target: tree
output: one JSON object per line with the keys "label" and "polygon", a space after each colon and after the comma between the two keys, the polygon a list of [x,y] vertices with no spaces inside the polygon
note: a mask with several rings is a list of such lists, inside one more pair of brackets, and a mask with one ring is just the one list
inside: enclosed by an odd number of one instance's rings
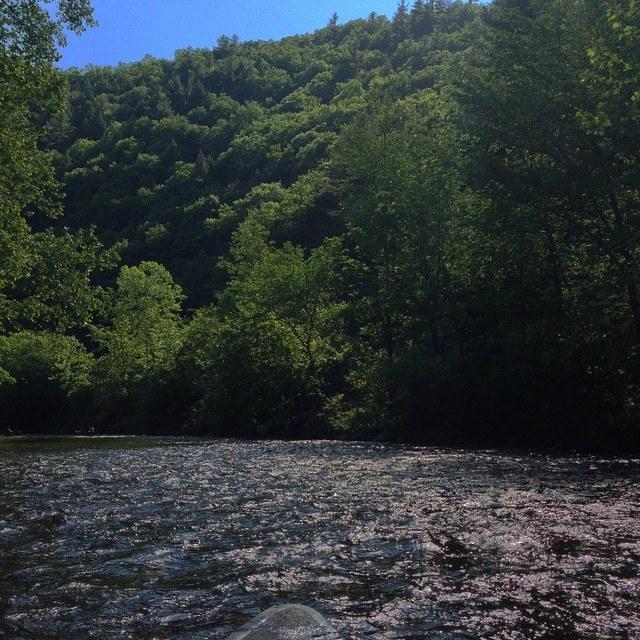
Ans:
{"label": "tree", "polygon": [[411,29],[414,34],[419,37],[423,37],[429,35],[433,32],[434,26],[433,5],[430,3],[426,3],[425,0],[414,0],[414,1],[411,11]]}
{"label": "tree", "polygon": [[[606,4],[585,1],[578,3],[496,0],[489,9],[483,36],[476,41],[472,52],[460,57],[452,67],[449,81],[460,106],[458,124],[471,139],[465,172],[469,185],[490,203],[473,225],[485,237],[487,249],[492,255],[493,285],[501,294],[494,312],[495,336],[500,336],[503,368],[511,371],[510,384],[517,379],[530,397],[544,398],[545,414],[540,423],[574,422],[586,406],[594,417],[609,411],[607,405],[624,406],[623,395],[634,393],[636,375],[632,358],[638,343],[638,295],[633,250],[639,239],[619,204],[618,174],[625,175],[624,169],[603,152],[609,143],[592,128],[597,115],[593,78],[595,51],[612,31],[606,24]],[[638,179],[627,173],[630,185]],[[582,417],[585,426],[593,417]],[[546,381],[534,386],[530,380]]]}
{"label": "tree", "polygon": [[636,334],[636,347],[640,347],[640,298],[637,247],[640,240],[639,229],[633,221],[640,210],[640,151],[638,145],[640,134],[640,3],[636,0],[617,0],[608,4],[597,38],[588,49],[588,66],[582,71],[581,78],[591,99],[590,104],[582,107],[579,114],[584,125],[596,145],[598,164],[594,166],[593,185],[597,191],[594,196],[600,227],[604,221],[605,229],[597,240],[613,262],[626,292]]}
{"label": "tree", "polygon": [[410,31],[410,14],[407,0],[400,0],[395,11],[392,23],[397,44],[408,38]]}
{"label": "tree", "polygon": [[0,371],[6,370],[5,378],[0,380],[0,403],[1,409],[0,428],[15,428],[40,431],[45,428],[49,431],[73,429],[81,425],[86,416],[81,413],[79,403],[86,395],[90,382],[93,365],[93,359],[80,342],[72,337],[46,332],[21,331],[7,336],[0,336]]}
{"label": "tree", "polygon": [[[105,426],[174,428],[188,417],[192,429],[208,433],[304,435],[325,433],[337,423],[372,429],[390,425],[395,435],[488,443],[491,434],[511,443],[586,437],[584,425],[636,423],[640,401],[638,262],[640,258],[638,124],[638,0],[498,0],[488,3],[417,0],[400,3],[393,21],[380,15],[339,25],[335,15],[325,29],[275,42],[244,42],[224,37],[214,51],[186,49],[169,62],[149,58],[134,64],[69,72],[69,108],[54,113],[64,91],[49,61],[56,49],[10,50],[5,33],[4,76],[26,79],[2,84],[1,152],[9,155],[0,168],[0,334],[72,335],[100,359],[92,377],[96,411]],[[117,246],[125,265],[112,292],[111,259],[95,240]],[[184,290],[194,319],[183,324],[179,308],[180,288]],[[65,185],[65,220],[59,220],[62,191],[52,177],[52,160]],[[45,7],[30,0],[0,2],[0,7]]]}
{"label": "tree", "polygon": [[14,329],[20,327],[64,333],[70,332],[86,337],[90,326],[99,317],[105,316],[106,290],[95,283],[95,279],[116,266],[119,257],[114,249],[106,251],[97,239],[94,230],[73,232],[64,231],[59,234],[49,230],[33,234],[31,238],[32,254],[24,276],[16,281],[10,291],[11,300],[8,304]]}
{"label": "tree", "polygon": [[394,371],[406,371],[404,365],[416,355],[437,361],[445,356],[459,340],[453,324],[455,283],[454,269],[456,250],[453,244],[459,184],[458,159],[453,151],[459,143],[440,114],[448,108],[436,95],[426,95],[393,103],[387,99],[374,104],[343,132],[334,157],[335,172],[344,182],[344,211],[348,224],[348,247],[352,247],[357,285],[361,293],[351,312],[360,353],[359,371],[353,375],[380,423],[401,421],[407,416],[398,412],[400,396],[406,393],[406,376],[398,376]]}
{"label": "tree", "polygon": [[77,33],[93,23],[91,6],[87,0],[60,0],[56,17],[52,16],[38,0],[4,0],[0,4],[0,335],[9,329],[12,318],[11,303],[7,297],[7,290],[28,274],[32,257],[33,243],[27,218],[37,212],[53,215],[59,212],[58,186],[54,179],[50,156],[37,148],[38,131],[34,121],[36,112],[44,108],[55,109],[61,107],[64,84],[59,73],[52,66],[58,58],[57,47],[65,42],[64,29],[68,28]]}
{"label": "tree", "polygon": [[319,425],[331,423],[336,417],[332,410],[338,399],[331,383],[331,372],[343,358],[345,346],[340,330],[341,316],[344,306],[338,298],[335,284],[340,256],[340,245],[335,241],[329,241],[307,254],[302,248],[287,244],[279,248],[266,241],[266,229],[250,222],[241,227],[234,240],[232,259],[227,265],[232,277],[216,308],[199,315],[189,329],[183,358],[189,362],[201,389],[196,423],[215,433],[225,433],[230,424],[244,432],[256,431],[285,435],[308,435]]}
{"label": "tree", "polygon": [[172,371],[181,342],[180,312],[183,295],[180,287],[175,284],[169,272],[161,265],[151,262],[144,262],[134,267],[123,267],[117,280],[113,301],[111,327],[107,329],[96,329],[95,336],[103,348],[103,353],[97,364],[98,385],[111,397],[126,398],[139,392],[139,386],[162,384]]}
{"label": "tree", "polygon": [[[250,226],[241,229],[236,237],[232,255],[241,257],[241,261],[230,264],[233,278],[220,302],[222,308],[230,304],[239,314],[259,317],[276,324],[287,337],[296,370],[300,371],[305,383],[317,388],[321,384],[320,373],[328,364],[340,355],[340,345],[336,340],[342,306],[335,298],[334,284],[340,251],[339,242],[328,240],[305,256],[304,248],[287,244],[278,249],[255,241],[261,235],[260,231]],[[247,242],[253,257],[247,262]]]}
{"label": "tree", "polygon": [[58,58],[57,47],[65,43],[64,28],[78,33],[93,24],[92,12],[88,0],[60,0],[56,16],[52,17],[44,5],[37,0],[4,0],[0,5],[0,254],[0,293],[6,284],[11,282],[14,273],[20,273],[28,247],[28,227],[24,217],[36,212],[59,213],[59,199],[49,156],[37,148],[38,132],[33,119],[39,109],[57,109],[62,105],[64,82],[61,75],[52,65]]}

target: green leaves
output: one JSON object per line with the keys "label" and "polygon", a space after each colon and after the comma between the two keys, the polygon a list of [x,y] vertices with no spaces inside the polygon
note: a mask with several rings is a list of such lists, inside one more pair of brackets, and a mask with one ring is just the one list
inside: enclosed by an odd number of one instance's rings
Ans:
{"label": "green leaves", "polygon": [[119,259],[115,250],[105,251],[92,229],[75,233],[46,231],[31,235],[31,253],[28,267],[23,275],[15,281],[10,290],[13,301],[12,305],[18,326],[61,333],[85,329],[99,317],[104,317],[106,298],[105,289],[95,284],[96,278],[115,267]]}
{"label": "green leaves", "polygon": [[0,338],[0,366],[9,372],[13,383],[21,385],[23,390],[25,386],[37,384],[44,388],[50,383],[57,386],[67,394],[72,394],[89,385],[91,372],[93,367],[93,359],[76,338],[45,332],[32,332],[22,331]]}
{"label": "green leaves", "polygon": [[152,381],[159,385],[174,368],[176,355],[181,345],[181,324],[179,316],[183,297],[181,288],[175,284],[169,272],[161,265],[151,262],[144,262],[134,267],[123,267],[117,280],[112,304],[111,327],[107,329],[96,329],[95,336],[103,348],[103,353],[97,364],[98,381],[111,394],[126,397],[139,383]]}
{"label": "green leaves", "polygon": [[347,344],[342,332],[342,316],[345,306],[339,298],[339,277],[342,252],[339,240],[328,240],[311,252],[288,243],[279,248],[269,242],[267,229],[249,220],[234,237],[233,260],[228,264],[231,279],[216,307],[198,314],[187,330],[185,346],[181,355],[182,366],[193,376],[199,388],[194,421],[198,428],[204,428],[216,433],[243,432],[248,429],[266,433],[309,434],[318,426],[326,427],[336,416],[330,405],[335,408],[338,398],[331,386],[332,370],[343,361]]}
{"label": "green leaves", "polygon": [[[84,399],[106,428],[174,430],[184,423],[192,432],[232,435],[325,435],[337,427],[377,434],[383,428],[402,438],[487,443],[580,437],[585,425],[638,418],[640,303],[639,274],[640,0],[546,0],[400,3],[393,21],[377,15],[278,42],[246,42],[223,37],[214,51],[187,49],[170,62],[148,58],[136,64],[69,72],[69,108],[56,112],[66,93],[53,63],[63,27],[81,29],[93,20],[86,0],[62,0],[55,19],[36,0],[0,0],[0,20],[13,8],[20,19],[0,35],[0,329],[0,399],[19,418],[20,394],[50,391],[65,410]],[[100,244],[116,246],[126,266],[115,277],[116,253]],[[65,182],[64,213],[62,192],[54,178],[54,168]]]}
{"label": "green leaves", "polygon": [[588,49],[589,65],[583,72],[581,78],[592,99],[592,107],[581,111],[583,121],[588,131],[599,138],[603,149],[613,162],[631,164],[637,159],[637,146],[635,142],[640,131],[640,104],[636,98],[640,93],[640,52],[637,44],[640,37],[640,14],[636,0],[618,0],[610,5],[601,23],[595,44]]}
{"label": "green leaves", "polygon": [[80,342],[72,337],[45,332],[20,331],[7,336],[0,336],[0,405],[2,409],[2,427],[6,426],[50,432],[60,429],[68,429],[75,405],[81,402],[89,387],[93,365],[93,359]]}
{"label": "green leaves", "polygon": [[63,94],[64,81],[53,65],[57,58],[57,47],[63,40],[63,29],[67,27],[79,32],[91,23],[91,8],[86,0],[61,0],[57,19],[52,17],[38,0],[5,0],[0,5],[0,134],[0,295],[5,296],[7,287],[14,287],[18,281],[28,275],[38,241],[31,236],[29,220],[33,215],[55,217],[61,212],[59,187],[53,176],[52,157],[38,148],[38,131],[34,123],[36,112],[46,108],[55,110],[60,107]]}

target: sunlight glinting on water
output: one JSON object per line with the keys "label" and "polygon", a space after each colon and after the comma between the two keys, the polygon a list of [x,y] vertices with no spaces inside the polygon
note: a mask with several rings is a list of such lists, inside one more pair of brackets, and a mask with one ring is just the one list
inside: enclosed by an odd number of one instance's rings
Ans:
{"label": "sunlight glinting on water", "polygon": [[322,442],[187,442],[154,440],[58,441],[36,444],[26,441],[0,445],[0,476],[3,480],[0,527],[0,638],[123,638],[222,639],[265,607],[290,602],[306,603],[325,613],[347,640],[368,637],[384,639],[451,638],[637,638],[640,616],[640,461],[506,455]]}

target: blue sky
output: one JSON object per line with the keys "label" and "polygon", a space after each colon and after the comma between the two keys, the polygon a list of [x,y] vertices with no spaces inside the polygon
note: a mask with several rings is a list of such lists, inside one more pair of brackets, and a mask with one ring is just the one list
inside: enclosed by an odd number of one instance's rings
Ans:
{"label": "blue sky", "polygon": [[92,0],[96,17],[101,24],[79,37],[70,36],[68,46],[63,52],[61,67],[84,66],[88,64],[109,65],[138,60],[148,53],[157,57],[172,57],[175,50],[190,46],[212,48],[221,34],[237,34],[242,40],[259,39],[277,39],[284,36],[312,31],[325,25],[334,11],[338,13],[340,22],[359,17],[366,17],[372,10],[379,14],[392,15],[397,5],[396,0]]}

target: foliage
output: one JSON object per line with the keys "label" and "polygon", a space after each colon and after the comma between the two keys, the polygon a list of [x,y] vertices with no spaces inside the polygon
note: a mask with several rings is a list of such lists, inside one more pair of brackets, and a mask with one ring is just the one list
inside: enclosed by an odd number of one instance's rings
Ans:
{"label": "foliage", "polygon": [[[8,355],[0,364],[4,393],[19,394],[48,380],[60,406],[86,393],[85,423],[103,429],[301,437],[347,434],[447,444],[628,447],[640,444],[639,136],[640,6],[637,0],[495,0],[491,3],[430,1],[401,2],[391,20],[374,14],[342,25],[334,14],[324,29],[274,42],[245,42],[225,37],[211,50],[186,48],[169,61],[146,57],[135,64],[68,71],[68,100],[52,63],[62,24],[80,29],[92,20],[85,1],[63,2],[57,23],[33,0],[0,4],[26,11],[31,31],[4,30],[0,58],[0,141],[5,160],[0,166],[0,329],[16,354],[21,340],[42,341],[44,354],[92,353],[90,384],[70,392],[53,374],[53,354],[41,368],[33,352],[20,351],[39,382],[24,382]],[[126,266],[114,275],[117,252]],[[31,33],[43,46],[26,48]]]}
{"label": "foliage", "polygon": [[172,369],[175,356],[180,346],[181,335],[179,315],[183,293],[164,266],[151,262],[144,262],[135,267],[123,267],[118,277],[111,307],[111,327],[96,329],[95,336],[104,352],[97,362],[97,374],[102,388],[117,396],[127,396],[136,385],[151,377],[157,383]]}
{"label": "foliage", "polygon": [[21,331],[7,336],[0,337],[0,370],[8,373],[0,381],[0,404],[3,408],[0,426],[28,429],[59,430],[68,429],[76,420],[74,403],[80,400],[89,385],[94,360],[78,340],[72,337],[46,332]]}
{"label": "foliage", "polygon": [[122,268],[117,279],[110,306],[110,325],[94,327],[93,336],[99,346],[93,382],[95,422],[100,428],[111,430],[115,427],[136,432],[147,429],[163,430],[169,413],[174,410],[173,399],[176,358],[183,340],[181,313],[182,290],[163,266],[153,262],[143,262],[138,266]]}
{"label": "foliage", "polygon": [[[344,357],[345,342],[340,329],[343,303],[336,298],[340,245],[335,241],[329,241],[305,255],[304,249],[288,244],[278,249],[266,240],[266,230],[254,224],[245,224],[236,234],[232,251],[233,261],[227,265],[233,276],[216,307],[196,317],[189,331],[183,359],[197,370],[196,376],[202,380],[201,398],[195,422],[225,433],[231,426],[241,430],[248,425],[259,431],[302,435],[301,424],[308,431],[334,417],[325,414],[333,391],[328,379]],[[238,403],[239,392],[244,399]]]}
{"label": "foliage", "polygon": [[60,107],[63,95],[64,81],[52,64],[58,59],[57,46],[64,43],[64,28],[79,32],[92,23],[92,12],[87,0],[61,0],[55,18],[36,0],[4,0],[0,5],[0,296],[6,284],[11,284],[15,276],[24,273],[29,251],[29,229],[24,216],[36,213],[54,214],[59,212],[59,195],[53,175],[50,155],[40,151],[37,146],[37,131],[33,124],[37,111],[45,108],[54,109]]}
{"label": "foliage", "polygon": [[118,258],[115,250],[105,251],[92,230],[81,230],[75,233],[47,231],[32,234],[32,253],[30,263],[25,276],[16,281],[11,290],[13,301],[11,307],[19,326],[62,333],[75,331],[86,335],[91,323],[97,318],[104,318],[107,293],[104,287],[95,284],[97,276],[112,269],[117,263]]}

